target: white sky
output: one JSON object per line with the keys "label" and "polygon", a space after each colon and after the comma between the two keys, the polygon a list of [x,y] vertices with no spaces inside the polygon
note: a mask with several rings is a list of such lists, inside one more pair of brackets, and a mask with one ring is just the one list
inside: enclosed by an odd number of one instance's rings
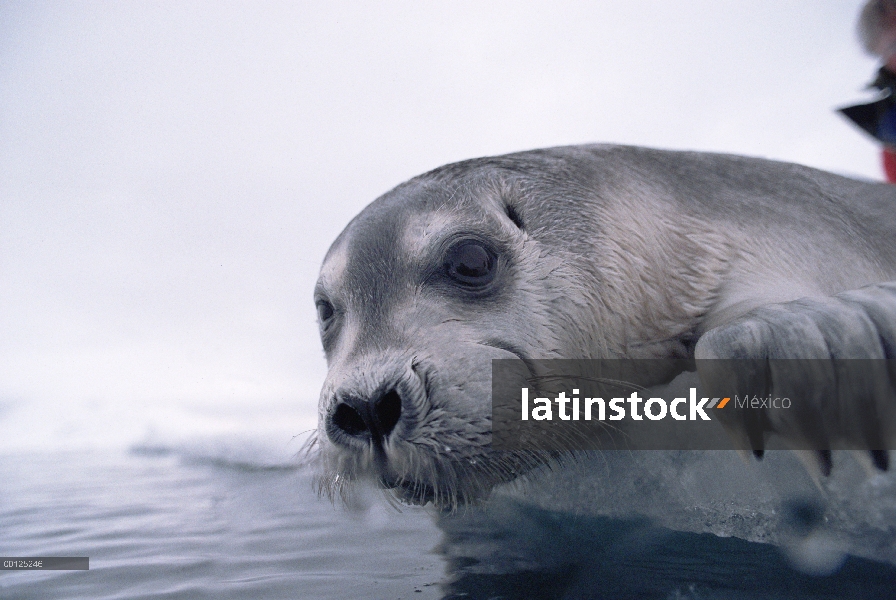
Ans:
{"label": "white sky", "polygon": [[324,369],[311,294],[321,258],[341,228],[369,201],[409,177],[449,161],[538,147],[600,141],[760,155],[879,179],[878,149],[831,110],[862,97],[876,64],[860,51],[853,29],[861,1],[817,0],[691,1],[409,2],[4,2],[0,3],[0,438],[9,446],[80,439],[118,439],[182,419],[184,428],[227,412],[234,428],[262,414],[297,432],[312,426]]}

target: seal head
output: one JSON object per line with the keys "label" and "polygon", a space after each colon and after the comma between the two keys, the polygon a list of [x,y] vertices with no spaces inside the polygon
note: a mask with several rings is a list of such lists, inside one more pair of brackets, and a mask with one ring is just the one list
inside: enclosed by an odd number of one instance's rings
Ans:
{"label": "seal head", "polygon": [[[452,164],[408,181],[373,202],[348,225],[327,253],[314,294],[329,371],[320,397],[317,441],[323,467],[319,487],[332,496],[344,493],[348,482],[367,476],[390,488],[401,501],[451,507],[483,497],[497,483],[509,481],[547,459],[531,453],[498,452],[491,449],[491,359],[650,357],[687,356],[696,325],[715,296],[726,261],[726,246],[697,219],[687,219],[674,205],[656,200],[649,212],[643,209],[643,197],[658,198],[644,178],[621,177],[613,159],[595,164],[595,147],[545,150]],[[649,296],[650,303],[631,300]]]}

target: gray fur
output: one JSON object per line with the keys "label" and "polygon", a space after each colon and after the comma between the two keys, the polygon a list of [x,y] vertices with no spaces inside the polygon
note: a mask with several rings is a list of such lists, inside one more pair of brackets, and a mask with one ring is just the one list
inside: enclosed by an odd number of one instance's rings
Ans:
{"label": "gray fur", "polygon": [[[412,179],[373,202],[347,226],[327,254],[316,292],[317,301],[331,304],[335,315],[321,330],[330,371],[321,393],[318,443],[323,463],[322,487],[333,494],[346,491],[342,483],[367,475],[381,479],[404,500],[452,506],[480,496],[500,482],[511,480],[542,459],[532,456],[496,454],[490,450],[490,359],[495,358],[657,358],[689,356],[702,334],[727,326],[750,329],[753,309],[807,298],[824,299],[841,292],[896,279],[896,187],[860,182],[802,166],[735,156],[591,145],[547,149],[451,164]],[[487,297],[473,300],[438,278],[446,248],[460,236],[484,238],[498,250],[499,262],[495,283]],[[348,399],[370,400],[387,389],[399,390],[403,419],[378,448],[339,435],[332,425],[334,407]],[[845,296],[855,310],[868,305],[872,321],[879,299]],[[784,350],[808,356],[817,350],[794,341]],[[725,356],[724,344],[700,342],[709,355]],[[843,352],[859,351],[861,339],[843,347]]]}

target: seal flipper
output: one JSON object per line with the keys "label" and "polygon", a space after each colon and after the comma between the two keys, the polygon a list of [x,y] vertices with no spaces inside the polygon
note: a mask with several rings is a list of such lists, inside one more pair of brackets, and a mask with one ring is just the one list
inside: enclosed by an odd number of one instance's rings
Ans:
{"label": "seal flipper", "polygon": [[[758,308],[734,321],[709,331],[701,337],[695,350],[698,372],[712,395],[725,386],[724,394],[732,394],[731,389],[759,390],[764,398],[801,398],[790,410],[768,406],[727,413],[722,417],[728,426],[749,439],[753,450],[762,449],[755,443],[766,433],[781,434],[793,448],[812,450],[821,474],[829,474],[833,465],[831,448],[842,447],[866,450],[875,468],[883,471],[889,468],[888,448],[896,447],[896,281],[864,287],[826,298],[807,298]],[[731,359],[744,361],[733,367]],[[852,362],[844,359],[872,359]],[[771,370],[761,368],[771,362]]]}

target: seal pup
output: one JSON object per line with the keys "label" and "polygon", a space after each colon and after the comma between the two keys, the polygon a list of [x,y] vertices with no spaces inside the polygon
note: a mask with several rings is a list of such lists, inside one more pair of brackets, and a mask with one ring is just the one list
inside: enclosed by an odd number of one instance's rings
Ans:
{"label": "seal pup", "polygon": [[[796,357],[896,357],[896,285],[883,283],[896,279],[896,188],[853,180],[798,165],[734,156],[605,145],[587,145],[538,150],[450,164],[409,180],[374,201],[349,223],[326,254],[314,295],[329,370],[320,397],[318,430],[313,445],[320,457],[322,490],[336,496],[358,477],[373,477],[402,501],[450,508],[485,496],[496,484],[514,479],[545,461],[542,456],[491,450],[491,360],[498,358],[653,358],[757,356]],[[879,469],[889,466],[886,451],[872,455]],[[817,458],[823,471],[830,469],[830,455]],[[649,385],[666,382],[670,374],[657,374]]]}

